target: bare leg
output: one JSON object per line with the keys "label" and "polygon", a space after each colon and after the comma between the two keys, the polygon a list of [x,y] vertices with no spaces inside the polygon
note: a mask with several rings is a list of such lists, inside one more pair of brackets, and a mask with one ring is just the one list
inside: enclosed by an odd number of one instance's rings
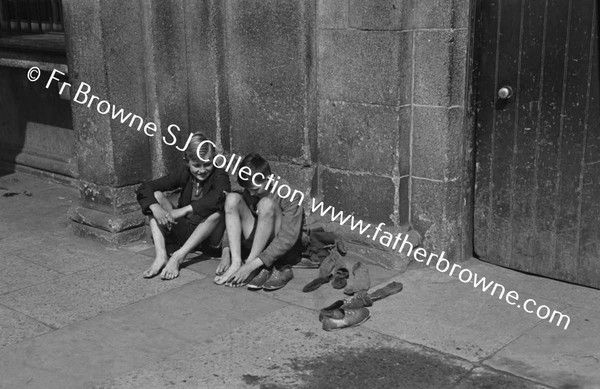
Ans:
{"label": "bare leg", "polygon": [[[160,273],[163,268],[167,263],[168,257],[166,249],[165,236],[167,231],[164,226],[160,226],[156,220],[152,217],[149,222],[155,247],[155,259],[150,268],[143,273],[143,278],[151,278]],[[155,197],[159,203],[166,211],[171,211],[173,207],[169,200],[164,196],[162,192],[154,192]]]}
{"label": "bare leg", "polygon": [[225,203],[225,218],[227,235],[229,243],[229,252],[231,257],[231,261],[230,265],[224,274],[215,277],[214,282],[220,285],[225,283],[240,267],[242,262],[241,251],[241,243],[242,235],[247,238],[252,233],[252,229],[254,225],[254,217],[240,194],[236,193],[228,193]]}
{"label": "bare leg", "polygon": [[231,258],[230,249],[229,247],[225,247],[222,251],[222,255],[220,261],[220,262],[215,272],[216,276],[220,276],[224,274],[227,270],[229,267],[231,263]]}
{"label": "bare leg", "polygon": [[[227,243],[227,247],[224,247],[223,246],[220,262],[215,272],[216,276],[219,276],[225,273],[225,271],[230,267],[231,261],[230,249]],[[221,234],[217,237],[215,233],[210,237],[208,242],[212,247],[216,247],[222,244],[224,246],[225,246],[225,240],[228,238],[224,235],[225,225],[225,217],[223,217],[223,222]],[[214,235],[216,239],[212,239]]]}
{"label": "bare leg", "polygon": [[265,197],[260,200],[257,206],[258,219],[256,227],[255,236],[253,240],[251,251],[248,257],[253,258],[257,257],[266,247],[269,241],[271,241],[275,235],[276,231],[276,222],[281,222],[281,213],[277,204],[270,197]]}
{"label": "bare leg", "polygon": [[189,253],[206,239],[211,237],[212,234],[219,230],[222,237],[223,231],[224,219],[221,213],[218,212],[211,215],[205,220],[197,226],[185,243],[179,250],[175,251],[162,271],[161,278],[165,280],[170,280],[179,276],[179,268],[186,256]]}
{"label": "bare leg", "polygon": [[[252,245],[251,251],[247,259],[253,259],[258,257],[279,230],[281,222],[281,211],[275,201],[269,197],[264,197],[258,202],[257,209],[258,217],[255,234]],[[226,283],[230,286],[244,286],[249,280],[249,278],[253,271],[246,271],[244,264],[232,277],[243,274],[242,281],[235,284]]]}

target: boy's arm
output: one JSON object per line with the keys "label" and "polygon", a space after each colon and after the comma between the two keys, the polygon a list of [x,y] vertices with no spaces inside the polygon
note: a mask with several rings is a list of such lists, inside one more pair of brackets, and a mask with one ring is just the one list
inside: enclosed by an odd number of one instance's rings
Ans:
{"label": "boy's arm", "polygon": [[258,257],[267,267],[271,266],[280,258],[292,248],[297,241],[301,233],[303,217],[303,208],[296,202],[292,202],[288,199],[281,199],[282,213],[282,219],[279,233],[274,238],[272,241]]}
{"label": "boy's arm", "polygon": [[197,200],[191,202],[191,206],[193,213],[203,217],[207,217],[216,212],[222,210],[223,206],[223,200],[225,196],[224,192],[231,192],[231,186],[229,176],[224,170],[215,171],[214,181],[212,190],[204,196]]}
{"label": "boy's arm", "polygon": [[143,214],[147,215],[152,214],[150,206],[154,204],[158,204],[158,202],[154,195],[154,191],[161,191],[161,192],[174,190],[180,187],[183,179],[182,174],[184,174],[185,170],[179,169],[167,175],[154,180],[143,183],[136,190],[136,194],[138,202],[142,209]]}

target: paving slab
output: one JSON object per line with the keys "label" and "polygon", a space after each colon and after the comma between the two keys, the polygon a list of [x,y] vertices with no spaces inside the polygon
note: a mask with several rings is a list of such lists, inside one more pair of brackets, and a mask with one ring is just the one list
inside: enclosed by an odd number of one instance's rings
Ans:
{"label": "paving slab", "polygon": [[[91,320],[80,321],[69,326],[4,348],[0,354],[0,387],[13,388],[23,387],[34,388],[80,388],[88,386],[89,382],[105,380],[162,359],[193,344],[208,344],[218,335],[244,325],[254,318],[261,317],[284,306],[281,302],[230,288],[224,289],[204,280],[197,280],[183,286],[133,304],[98,315]],[[54,372],[59,373],[47,375],[43,372]]]}
{"label": "paving slab", "polygon": [[3,347],[46,333],[53,329],[21,313],[0,305],[0,353]]}
{"label": "paving slab", "polygon": [[[375,303],[372,308],[373,318],[366,325],[371,328],[387,334],[429,347],[476,362],[487,357],[538,323],[540,319],[487,293],[476,290],[471,285],[462,283],[457,279],[431,269],[423,269],[411,270],[393,279],[403,283],[404,287],[402,292]],[[537,302],[543,303],[544,299]]]}
{"label": "paving slab", "polygon": [[78,321],[95,316],[102,311],[102,306],[98,303],[98,299],[86,289],[63,283],[60,278],[55,281],[39,284],[0,296],[0,304],[22,313],[54,328],[59,328]]}
{"label": "paving slab", "polygon": [[[300,307],[288,306],[215,338],[113,379],[94,385],[93,388],[162,388],[166,387],[189,388],[390,388],[451,388],[471,377],[477,384],[477,378],[470,376],[474,366],[466,361],[396,339],[370,330],[363,326],[332,332],[323,332],[315,312]],[[488,369],[491,384],[503,383],[512,388],[532,388],[541,387],[511,376],[495,373]],[[463,383],[462,388],[470,387]]]}
{"label": "paving slab", "polygon": [[473,369],[467,377],[463,378],[455,388],[456,389],[479,389],[486,388],[527,389],[541,389],[548,388],[547,386],[530,382],[520,380],[513,376],[509,375],[498,375],[498,371],[493,371],[489,369],[481,367],[478,367]]}
{"label": "paving slab", "polygon": [[163,360],[96,386],[96,388],[162,388],[168,386],[183,388],[245,388],[249,387],[282,388],[294,387],[301,388],[339,388],[390,387],[399,383],[398,377],[410,373],[419,355],[423,358],[430,357],[431,376],[421,377],[421,383],[427,383],[432,387],[447,387],[465,375],[471,367],[467,362],[443,356],[360,327],[336,332],[323,332],[314,312],[298,307],[286,307],[265,318],[258,319],[210,341],[170,356]]}
{"label": "paving slab", "polygon": [[139,241],[128,244],[120,247],[120,249],[129,251],[137,253],[143,253],[148,251],[146,250],[152,250],[152,253],[154,253],[153,245],[144,240],[145,241]]}
{"label": "paving slab", "polygon": [[200,341],[213,338],[214,334],[225,332],[237,327],[244,325],[256,317],[261,317],[272,311],[285,307],[285,303],[237,288],[230,288],[213,284],[212,280],[207,277],[199,281],[193,282],[184,286],[128,306],[127,312],[136,314],[149,322],[153,322],[178,334],[179,337],[193,341]]}
{"label": "paving slab", "polygon": [[167,291],[203,277],[203,276],[191,271],[182,271],[179,277],[170,281],[164,281],[159,278],[149,280],[142,278],[141,274],[152,262],[148,257],[136,255],[115,251],[112,257],[98,263],[95,267],[49,281],[0,296],[0,303],[35,319],[54,328],[59,328],[97,315],[102,312],[117,308]]}
{"label": "paving slab", "polygon": [[13,251],[12,253],[28,261],[48,268],[63,275],[67,275],[91,268],[106,260],[106,255],[104,250],[99,251],[88,250],[79,250],[68,244],[62,245],[43,243],[33,243],[25,248],[21,247]]}
{"label": "paving slab", "polygon": [[13,254],[3,255],[2,262],[2,266],[0,266],[0,281],[3,281],[0,285],[0,295],[11,291],[20,289],[54,279],[61,277],[63,275],[48,268],[23,259]]}
{"label": "paving slab", "polygon": [[572,307],[568,307],[564,310],[574,319],[566,330],[542,323],[528,331],[487,360],[485,364],[499,370],[507,371],[513,374],[549,384],[559,388],[600,388],[600,313],[595,310]]}

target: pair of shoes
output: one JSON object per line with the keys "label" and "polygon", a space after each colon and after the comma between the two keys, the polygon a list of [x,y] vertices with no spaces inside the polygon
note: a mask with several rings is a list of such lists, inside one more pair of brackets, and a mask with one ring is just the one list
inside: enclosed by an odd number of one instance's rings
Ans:
{"label": "pair of shoes", "polygon": [[326,317],[332,315],[334,311],[342,309],[358,309],[372,306],[374,302],[400,292],[403,288],[403,284],[399,282],[394,281],[368,295],[365,291],[358,292],[353,296],[344,300],[338,300],[329,306],[320,310],[319,319],[321,322]]}
{"label": "pair of shoes", "polygon": [[248,283],[247,288],[250,290],[257,290],[261,289],[271,291],[283,288],[293,277],[292,267],[289,264],[280,269],[272,268],[273,269],[262,268],[260,272]]}
{"label": "pair of shoes", "polygon": [[323,317],[322,323],[323,323],[322,330],[329,331],[356,326],[357,326],[367,321],[370,317],[370,312],[367,308],[351,309],[340,309],[332,310],[330,315]]}

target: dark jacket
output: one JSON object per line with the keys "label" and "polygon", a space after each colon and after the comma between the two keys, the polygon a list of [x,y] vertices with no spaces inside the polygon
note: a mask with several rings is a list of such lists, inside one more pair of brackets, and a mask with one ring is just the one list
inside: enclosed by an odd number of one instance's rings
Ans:
{"label": "dark jacket", "polygon": [[195,201],[191,201],[192,194],[193,178],[187,166],[182,164],[180,168],[176,169],[167,175],[152,181],[141,184],[136,191],[138,201],[144,214],[151,215],[150,205],[158,203],[154,195],[154,191],[170,191],[182,188],[178,203],[177,208],[181,208],[191,204],[194,213],[188,216],[192,222],[199,223],[215,212],[223,210],[225,193],[231,190],[229,175],[224,169],[215,168],[209,178],[201,183],[203,190],[203,196],[199,199]]}

